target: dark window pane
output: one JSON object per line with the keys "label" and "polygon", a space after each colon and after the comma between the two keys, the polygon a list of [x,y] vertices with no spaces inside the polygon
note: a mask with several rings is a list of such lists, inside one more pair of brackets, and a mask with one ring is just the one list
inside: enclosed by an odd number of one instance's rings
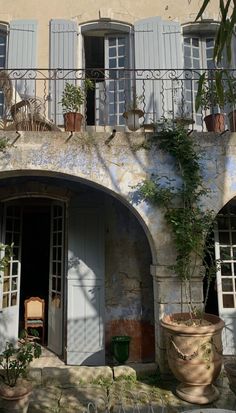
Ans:
{"label": "dark window pane", "polygon": [[227,232],[223,232],[219,231],[219,240],[220,244],[229,244],[230,240],[229,237],[229,233]]}
{"label": "dark window pane", "polygon": [[230,276],[232,275],[231,270],[231,264],[229,263],[222,263],[221,266],[221,272],[222,276]]}
{"label": "dark window pane", "polygon": [[11,296],[11,304],[9,305],[14,306],[17,304],[17,293],[15,292],[16,293],[12,293]]}
{"label": "dark window pane", "polygon": [[192,45],[196,47],[199,47],[199,38],[192,38]]}
{"label": "dark window pane", "polygon": [[223,294],[223,307],[226,308],[234,308],[234,297],[233,295],[229,295]]}
{"label": "dark window pane", "polygon": [[109,46],[115,46],[116,44],[116,39],[114,38],[109,38]]}
{"label": "dark window pane", "polygon": [[124,37],[120,37],[119,39],[118,37],[118,45],[121,46],[125,44],[125,38]]}
{"label": "dark window pane", "polygon": [[208,48],[209,47],[213,48],[214,46],[214,39],[212,38],[207,38],[206,41],[206,47]]}
{"label": "dark window pane", "polygon": [[11,290],[14,290],[12,291],[17,290],[17,277],[13,277],[12,280]]}
{"label": "dark window pane", "polygon": [[109,68],[116,68],[116,59],[109,59]]}
{"label": "dark window pane", "polygon": [[233,288],[232,281],[232,279],[222,279],[222,291],[227,292],[232,292]]}
{"label": "dark window pane", "polygon": [[13,262],[12,267],[12,275],[17,275],[18,273],[18,263],[17,262]]}
{"label": "dark window pane", "polygon": [[52,277],[52,289],[55,290],[56,290],[56,277]]}
{"label": "dark window pane", "polygon": [[184,38],[184,44],[190,44],[190,38]]}
{"label": "dark window pane", "polygon": [[55,247],[53,247],[53,260],[56,260],[57,258],[57,248]]}
{"label": "dark window pane", "polygon": [[115,57],[116,55],[116,48],[115,47],[113,48],[109,48],[109,57]]}
{"label": "dark window pane", "polygon": [[236,230],[236,217],[231,216],[230,221],[231,225],[231,229],[234,230]]}
{"label": "dark window pane", "polygon": [[61,278],[57,278],[57,291],[60,292],[61,290]]}
{"label": "dark window pane", "polygon": [[19,219],[15,219],[14,222],[14,231],[19,232],[20,232],[20,220]]}
{"label": "dark window pane", "polygon": [[236,244],[236,232],[232,232],[232,244]]}
{"label": "dark window pane", "polygon": [[225,216],[218,216],[217,220],[218,224],[218,228],[219,230],[222,229],[228,229],[229,227],[229,218]]}
{"label": "dark window pane", "polygon": [[231,258],[230,251],[230,247],[220,247],[220,259],[223,260],[230,260]]}

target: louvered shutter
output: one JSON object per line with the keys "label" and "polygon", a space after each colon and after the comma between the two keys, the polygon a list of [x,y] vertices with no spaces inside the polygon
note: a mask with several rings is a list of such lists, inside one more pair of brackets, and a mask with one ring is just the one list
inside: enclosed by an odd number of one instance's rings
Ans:
{"label": "louvered shutter", "polygon": [[[35,83],[33,73],[30,69],[36,69],[37,61],[37,21],[33,20],[17,20],[10,22],[10,27],[8,48],[7,69],[17,69],[17,73],[11,76],[15,78],[14,85],[15,88],[22,98],[35,95]],[[29,69],[28,71],[19,71],[19,69]],[[21,75],[25,79],[20,79]]]}
{"label": "louvered shutter", "polygon": [[70,81],[75,84],[75,70],[77,67],[77,54],[78,32],[77,22],[72,21],[59,19],[61,20],[50,20],[50,69],[56,69],[54,78],[51,82],[50,86],[51,90],[50,118],[52,118],[56,124],[63,125],[63,117],[62,108],[60,103],[62,92],[65,86],[66,81]]}
{"label": "louvered shutter", "polygon": [[[138,96],[144,94],[144,101],[145,121],[147,123],[158,120],[163,115],[167,116],[169,111],[173,110],[173,87],[179,88],[171,82],[168,77],[168,73],[162,72],[162,76],[158,71],[160,69],[175,69],[182,68],[181,28],[179,23],[163,21],[160,17],[153,17],[136,22],[134,26],[135,36],[135,68],[139,71],[136,77],[136,88]],[[148,72],[151,68],[154,72]]]}

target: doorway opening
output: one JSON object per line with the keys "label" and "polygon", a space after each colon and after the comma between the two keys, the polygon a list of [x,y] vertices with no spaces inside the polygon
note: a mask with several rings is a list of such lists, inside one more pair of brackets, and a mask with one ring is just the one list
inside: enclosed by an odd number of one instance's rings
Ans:
{"label": "doorway opening", "polygon": [[50,205],[41,200],[37,199],[37,203],[33,202],[24,204],[22,212],[22,227],[21,250],[21,278],[20,299],[19,332],[24,328],[24,301],[28,298],[37,296],[44,299],[45,303],[45,346],[47,343],[48,317],[49,276],[50,256]]}

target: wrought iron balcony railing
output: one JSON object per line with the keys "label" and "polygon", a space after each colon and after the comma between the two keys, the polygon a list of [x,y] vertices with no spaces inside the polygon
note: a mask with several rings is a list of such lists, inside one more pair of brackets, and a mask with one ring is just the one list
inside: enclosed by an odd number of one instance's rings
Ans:
{"label": "wrought iron balcony railing", "polygon": [[[216,70],[206,70],[206,79],[201,96],[199,110],[195,111],[195,102],[200,77],[204,70],[154,70],[103,69],[80,69],[76,70],[62,69],[13,69],[0,71],[0,124],[2,129],[9,130],[63,130],[64,126],[62,100],[62,93],[67,82],[83,87],[84,79],[91,79],[94,88],[85,94],[83,104],[80,109],[83,115],[83,131],[92,126],[96,129],[110,127],[114,129],[121,128],[125,129],[126,121],[124,114],[130,109],[138,108],[140,112],[140,126],[161,124],[165,118],[174,123],[180,122],[189,124],[188,128],[202,131],[206,130],[204,122],[205,116],[213,113],[216,125],[220,125],[217,113],[227,114],[233,111],[236,100],[236,71],[224,71],[221,80],[224,92],[223,104],[216,99],[216,86]],[[221,131],[225,128],[230,128],[230,121],[234,120],[234,113],[225,117],[224,126],[219,126],[217,131]]]}

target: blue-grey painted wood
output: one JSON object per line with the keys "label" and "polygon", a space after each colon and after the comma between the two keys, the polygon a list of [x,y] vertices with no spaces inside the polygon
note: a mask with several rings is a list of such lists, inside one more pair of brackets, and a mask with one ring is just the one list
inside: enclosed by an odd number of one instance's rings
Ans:
{"label": "blue-grey painted wood", "polygon": [[105,365],[104,329],[104,229],[102,213],[101,208],[95,206],[83,207],[79,206],[79,196],[77,202],[72,204],[69,208],[68,239],[68,278],[67,317],[67,364],[80,365]]}
{"label": "blue-grey painted wood", "polygon": [[78,27],[76,21],[58,19],[50,21],[50,60],[49,64],[51,69],[61,69],[60,73],[57,71],[57,79],[51,81],[50,84],[51,93],[50,116],[56,124],[63,125],[63,115],[60,103],[62,92],[65,86],[66,80],[75,83],[75,78],[76,78],[74,69],[77,69],[77,61],[78,57],[77,53],[78,39]]}
{"label": "blue-grey painted wood", "polygon": [[6,65],[8,69],[18,69],[18,79],[22,72],[22,77],[24,74],[24,80],[15,80],[13,83],[16,90],[22,98],[36,96],[35,81],[32,75],[32,72],[29,71],[25,73],[23,71],[19,72],[19,69],[32,69],[36,68],[37,64],[37,20],[16,20],[10,22],[10,29],[9,33],[7,65]]}
{"label": "blue-grey painted wood", "polygon": [[182,67],[181,30],[180,24],[176,22],[168,22],[164,21],[159,17],[153,17],[141,20],[136,22],[134,26],[135,42],[135,68],[141,70],[136,79],[137,94],[141,96],[144,92],[144,100],[145,122],[157,121],[162,115],[166,115],[172,109],[168,91],[170,86],[169,81],[165,80],[147,80],[146,78],[148,73],[145,70],[154,69],[152,70],[165,69],[176,69]]}

